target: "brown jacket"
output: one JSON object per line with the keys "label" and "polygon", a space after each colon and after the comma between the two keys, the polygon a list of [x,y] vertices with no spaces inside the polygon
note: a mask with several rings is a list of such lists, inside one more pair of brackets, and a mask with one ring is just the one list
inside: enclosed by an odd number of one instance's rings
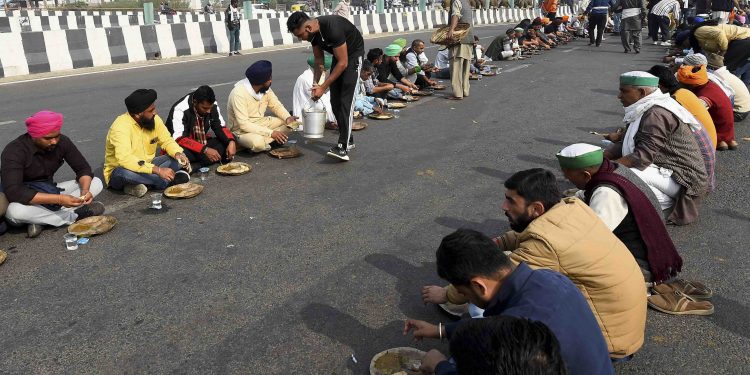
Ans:
{"label": "brown jacket", "polygon": [[[515,263],[524,262],[533,268],[546,268],[565,274],[580,290],[589,303],[605,338],[611,356],[617,358],[625,357],[639,350],[644,341],[647,304],[644,278],[632,254],[586,204],[575,198],[566,198],[532,222],[522,233],[509,232],[495,240],[503,251],[511,251],[510,257]],[[449,300],[460,303],[460,296],[451,286],[449,290]]]}

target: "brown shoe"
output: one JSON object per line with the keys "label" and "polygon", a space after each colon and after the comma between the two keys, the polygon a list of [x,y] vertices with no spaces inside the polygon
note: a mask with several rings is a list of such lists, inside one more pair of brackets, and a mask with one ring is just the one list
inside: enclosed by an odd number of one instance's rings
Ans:
{"label": "brown shoe", "polygon": [[729,147],[727,143],[723,141],[719,141],[721,142],[718,142],[717,149],[719,151],[725,151],[729,149]]}
{"label": "brown shoe", "polygon": [[661,284],[654,287],[652,290],[655,293],[648,297],[648,305],[655,310],[668,314],[677,315],[711,315],[714,311],[714,307],[709,301],[697,301],[685,295],[666,284]]}
{"label": "brown shoe", "polygon": [[325,129],[332,130],[338,130],[339,128],[337,124],[332,122],[326,122],[325,126]]}
{"label": "brown shoe", "polygon": [[729,142],[728,146],[730,150],[736,150],[738,147],[738,142],[737,144],[736,140],[733,140]]}
{"label": "brown shoe", "polygon": [[677,279],[674,281],[667,284],[673,289],[696,300],[706,300],[712,298],[712,290],[701,283],[696,281],[690,281],[682,279]]}

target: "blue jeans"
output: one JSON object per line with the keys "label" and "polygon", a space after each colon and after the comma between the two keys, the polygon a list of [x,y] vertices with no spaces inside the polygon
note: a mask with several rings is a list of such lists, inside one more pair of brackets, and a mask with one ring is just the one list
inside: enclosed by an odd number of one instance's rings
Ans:
{"label": "blue jeans", "polygon": [[746,63],[737,68],[734,73],[737,76],[747,85],[750,86],[750,58]]}
{"label": "blue jeans", "polygon": [[233,30],[229,30],[229,52],[234,52],[239,51],[240,47],[240,28],[236,26]]}
{"label": "blue jeans", "polygon": [[[170,183],[156,174],[137,173],[118,166],[111,173],[108,187],[115,190],[123,190],[125,185],[132,185],[143,184],[152,189],[161,190],[165,189]],[[168,155],[162,155],[153,159],[151,163],[159,167],[165,168],[169,168],[176,172],[180,170],[181,167],[178,161]]]}
{"label": "blue jeans", "polygon": [[612,17],[613,21],[613,32],[619,32],[621,31],[620,28],[622,16],[622,13],[614,13]]}

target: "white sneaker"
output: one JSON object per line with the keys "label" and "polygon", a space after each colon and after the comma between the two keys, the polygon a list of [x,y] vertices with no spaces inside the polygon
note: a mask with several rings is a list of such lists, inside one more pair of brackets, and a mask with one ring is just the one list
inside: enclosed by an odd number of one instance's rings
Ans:
{"label": "white sneaker", "polygon": [[671,42],[667,41],[664,42],[663,43],[662,41],[661,46],[667,46],[667,47],[671,46]]}
{"label": "white sneaker", "polygon": [[658,45],[661,43],[657,41],[655,41],[654,40],[653,45]]}

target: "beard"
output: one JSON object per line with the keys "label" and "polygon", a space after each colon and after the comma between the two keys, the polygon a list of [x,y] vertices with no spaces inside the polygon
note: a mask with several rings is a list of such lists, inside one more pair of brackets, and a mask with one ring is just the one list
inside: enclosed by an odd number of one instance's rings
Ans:
{"label": "beard", "polygon": [[507,212],[505,214],[509,221],[511,229],[516,232],[519,233],[523,232],[534,219],[528,214],[524,213],[518,216],[514,221],[511,217]]}
{"label": "beard", "polygon": [[265,94],[271,87],[271,85],[267,85],[269,86],[265,86],[260,89],[259,88],[259,93],[261,94]]}
{"label": "beard", "polygon": [[146,119],[145,117],[141,117],[138,121],[139,125],[144,129],[151,131],[155,129],[155,118],[153,117],[150,119]]}

